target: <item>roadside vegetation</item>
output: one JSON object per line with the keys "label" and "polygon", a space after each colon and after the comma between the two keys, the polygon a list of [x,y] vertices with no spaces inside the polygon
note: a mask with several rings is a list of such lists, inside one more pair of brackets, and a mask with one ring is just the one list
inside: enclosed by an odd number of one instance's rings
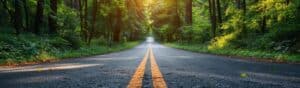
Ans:
{"label": "roadside vegetation", "polygon": [[6,40],[6,42],[0,42],[0,52],[1,50],[0,63],[2,65],[8,65],[29,64],[45,62],[49,62],[63,59],[74,58],[83,57],[102,54],[119,51],[132,48],[140,43],[140,42],[136,41],[128,42],[121,42],[117,44],[113,44],[109,46],[109,45],[104,42],[106,41],[93,39],[90,45],[87,45],[82,42],[79,41],[75,42],[70,42],[60,37],[37,37],[34,35],[19,35],[19,37],[5,35],[5,39],[2,35],[1,38],[2,40]]}
{"label": "roadside vegetation", "polygon": [[180,43],[165,43],[164,45],[175,48],[180,49],[196,52],[203,53],[208,53],[213,54],[226,56],[243,58],[252,59],[259,61],[264,61],[282,63],[282,62],[295,63],[299,63],[300,61],[300,55],[298,54],[284,53],[272,51],[260,50],[241,49],[226,48],[213,50],[209,50],[208,47],[210,45],[200,44],[190,44],[184,43],[186,44]]}
{"label": "roadside vegetation", "polygon": [[244,0],[0,0],[0,62],[3,64],[8,64],[34,62],[44,62],[54,58],[59,59],[64,58],[85,56],[98,54],[106,52],[118,51],[136,45],[136,41],[144,38],[148,33],[167,45],[172,47],[196,51],[228,55],[241,56],[257,58],[265,58],[269,60],[295,62],[299,62],[300,46],[300,0],[254,0],[250,1]]}
{"label": "roadside vegetation", "polygon": [[186,0],[182,1],[168,0],[158,1],[160,0],[155,0],[155,5],[153,5],[153,14],[152,18],[153,22],[153,33],[160,41],[165,43],[165,45],[177,48],[182,49],[200,52],[219,54],[230,56],[238,56],[256,58],[263,58],[267,60],[282,62],[300,62],[300,22],[300,1],[292,0],[256,0],[252,1],[244,0]]}
{"label": "roadside vegetation", "polygon": [[[138,45],[140,40],[143,39],[146,32],[143,18],[142,11],[137,9],[142,9],[141,3],[131,0],[130,1],[126,0],[0,0],[0,65],[12,65],[33,63],[42,62],[46,62],[68,58],[82,57],[101,54],[118,51],[134,47],[134,46]],[[133,8],[137,5],[141,6],[140,8]],[[126,4],[130,2],[136,4]]]}

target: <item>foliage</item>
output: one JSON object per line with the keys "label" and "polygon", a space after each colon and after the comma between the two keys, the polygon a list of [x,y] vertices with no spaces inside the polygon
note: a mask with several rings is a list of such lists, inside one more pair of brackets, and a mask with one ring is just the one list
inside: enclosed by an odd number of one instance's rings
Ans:
{"label": "foliage", "polygon": [[[13,64],[13,62],[48,61],[60,57],[84,56],[101,52],[114,51],[110,50],[104,51],[109,47],[115,47],[121,49],[118,45],[143,38],[148,33],[155,36],[158,40],[166,42],[191,43],[201,44],[200,49],[209,52],[216,53],[263,57],[272,58],[289,59],[289,54],[300,54],[300,39],[299,34],[300,20],[300,1],[296,0],[254,0],[250,1],[246,0],[148,0],[56,0],[1,0],[0,7],[0,32],[0,60],[9,64]],[[188,18],[193,18],[193,24],[187,21]],[[192,1],[194,5],[188,5],[186,1]],[[192,11],[188,10],[188,7],[193,7]],[[220,1],[220,3],[215,2]]]}
{"label": "foliage", "polygon": [[[144,32],[143,15],[142,8],[143,3],[139,1],[127,0],[12,0],[1,0],[0,5],[0,47],[0,63],[15,64],[13,63],[43,62],[69,57],[77,57],[100,54],[107,52],[118,51],[123,49],[132,47],[138,43],[136,42],[131,42],[142,38]],[[140,8],[135,8],[135,6],[140,6]]]}
{"label": "foliage", "polygon": [[166,43],[165,45],[176,48],[181,49],[197,52],[204,53],[210,53],[219,55],[232,56],[247,57],[265,60],[272,60],[278,62],[299,62],[300,60],[300,55],[296,54],[290,54],[274,52],[262,51],[257,50],[241,49],[220,49],[212,50],[208,49],[208,45],[202,44],[194,44],[188,43],[190,44],[184,43],[185,44],[171,43]]}
{"label": "foliage", "polygon": [[[300,3],[299,1],[285,0],[262,0],[256,1],[238,0],[234,1],[230,0],[219,0],[221,4],[215,4],[215,10],[208,1],[219,1],[217,0],[193,0],[193,25],[182,25],[179,27],[181,36],[179,36],[181,40],[167,41],[164,42],[175,42],[175,45],[170,44],[171,46],[178,47],[182,49],[188,48],[188,50],[199,51],[224,54],[265,58],[296,59],[294,54],[299,54],[300,48],[299,26],[300,20],[299,22],[300,15],[299,11]],[[156,5],[161,8],[156,8],[156,6],[153,6],[154,9],[153,14],[158,15],[151,18],[154,22],[157,29],[155,33],[161,40],[174,35],[177,29],[171,27],[175,25],[171,25],[163,21],[172,20],[166,19],[170,14],[174,14],[174,12],[170,12],[171,8],[164,8],[160,5]],[[178,5],[177,9],[181,16],[180,20],[184,17],[186,13],[181,11],[186,6],[182,6]],[[192,47],[188,47],[189,45],[184,43],[196,43],[196,45]],[[213,22],[216,22],[216,29],[212,29],[214,28]],[[163,13],[159,10],[164,10],[169,13]],[[212,19],[213,15],[217,16],[216,19]],[[213,31],[216,31],[215,36],[213,36]],[[168,31],[166,31],[167,27],[163,25],[168,25]],[[220,6],[220,10],[217,10],[218,6]],[[170,4],[174,7],[177,5]],[[172,35],[168,35],[171,31]],[[245,52],[243,53],[235,53],[237,52]],[[178,3],[184,3],[183,1]],[[293,55],[290,57],[287,55]],[[157,23],[159,25],[157,28]],[[165,0],[170,1],[172,0]]]}
{"label": "foliage", "polygon": [[84,46],[79,49],[75,50],[72,50],[64,51],[60,53],[56,53],[56,56],[59,58],[67,58],[82,57],[94,55],[104,54],[107,53],[114,52],[126,49],[132,48],[140,43],[138,42],[129,42],[125,43],[112,45],[112,47],[107,46],[103,45],[100,45],[96,43],[94,43],[89,46]]}
{"label": "foliage", "polygon": [[[18,38],[16,37],[3,34],[3,35],[0,36],[0,40],[4,40],[2,41],[1,42],[0,48],[1,56],[0,54],[1,59],[12,59],[19,60],[23,58],[32,58],[32,56],[34,56],[38,54],[38,48],[36,43],[33,43],[29,41],[24,40],[24,38]],[[23,55],[24,53],[25,55],[25,56]]]}
{"label": "foliage", "polygon": [[[126,49],[131,48],[140,43],[138,42],[130,42],[112,45],[111,47],[106,45],[106,43],[98,43],[101,42],[107,42],[104,40],[96,40],[90,45],[80,46],[78,49],[74,48],[74,45],[64,38],[60,37],[48,37],[38,38],[34,35],[30,35],[28,34],[17,37],[10,35],[2,34],[0,37],[0,64],[5,64],[10,65],[22,63],[33,62],[45,62],[58,59],[67,58],[80,57],[94,55],[106,53],[111,52],[118,51]],[[70,39],[73,40],[75,39]]]}

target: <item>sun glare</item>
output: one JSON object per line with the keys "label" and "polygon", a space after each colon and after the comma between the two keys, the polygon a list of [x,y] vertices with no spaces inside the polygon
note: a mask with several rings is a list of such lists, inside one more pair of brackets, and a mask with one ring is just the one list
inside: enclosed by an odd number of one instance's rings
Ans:
{"label": "sun glare", "polygon": [[146,0],[145,3],[144,3],[146,7],[150,6],[153,2],[153,0]]}

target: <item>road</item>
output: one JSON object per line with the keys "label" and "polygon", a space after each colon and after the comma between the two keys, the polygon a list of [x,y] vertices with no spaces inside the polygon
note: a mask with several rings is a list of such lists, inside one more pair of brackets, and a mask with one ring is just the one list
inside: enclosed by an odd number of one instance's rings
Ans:
{"label": "road", "polygon": [[128,87],[133,88],[141,88],[139,87],[148,88],[162,88],[166,87],[173,88],[300,88],[300,65],[294,64],[281,64],[262,62],[257,62],[235,58],[196,53],[170,48],[157,43],[150,38],[147,41],[132,49],[124,51],[108,54],[89,57],[64,60],[57,62],[18,67],[0,67],[0,87],[3,88],[124,88]]}

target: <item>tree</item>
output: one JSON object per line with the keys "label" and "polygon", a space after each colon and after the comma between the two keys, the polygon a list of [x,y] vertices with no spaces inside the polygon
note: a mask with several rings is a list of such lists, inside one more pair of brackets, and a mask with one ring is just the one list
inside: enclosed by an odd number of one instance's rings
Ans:
{"label": "tree", "polygon": [[19,35],[22,28],[22,16],[21,12],[22,14],[21,9],[22,8],[21,1],[19,0],[13,0],[13,9],[10,8],[9,5],[10,2],[7,0],[1,0],[1,4],[2,3],[4,9],[6,10],[10,17],[10,22],[12,23],[15,30],[15,34],[18,35]]}
{"label": "tree", "polygon": [[100,5],[98,0],[93,0],[93,5],[92,18],[92,23],[91,21],[92,25],[91,32],[89,33],[91,33],[88,40],[88,43],[89,45],[94,35],[95,30],[96,26],[97,17],[98,9],[100,6],[98,5]]}
{"label": "tree", "polygon": [[187,24],[190,25],[192,24],[192,0],[185,0],[186,2],[185,1],[186,5],[184,6],[186,6],[185,10],[187,11],[185,11],[186,15],[185,17],[187,17],[185,19]]}
{"label": "tree", "polygon": [[[179,28],[181,27],[181,23],[180,14],[178,10],[179,10],[180,6],[179,7],[179,2],[177,0],[173,0],[174,4],[174,7],[176,8],[172,8],[172,11],[174,15],[172,19],[173,19],[172,23],[171,23],[173,27],[172,29],[175,31],[171,31],[170,35],[167,36],[169,37],[168,40],[171,41],[176,40],[180,38],[181,37],[180,34],[180,29]],[[173,39],[173,36],[175,36],[175,39]]]}
{"label": "tree", "polygon": [[43,18],[44,14],[43,16],[44,12],[44,0],[38,0],[37,3],[36,9],[35,24],[34,31],[33,32],[38,35],[39,35],[40,30],[40,26],[41,26],[43,22]]}
{"label": "tree", "polygon": [[120,42],[121,38],[121,34],[122,22],[122,14],[121,9],[122,8],[118,7],[117,6],[115,14],[116,24],[113,31],[113,41],[116,42]]}
{"label": "tree", "polygon": [[216,37],[217,22],[216,19],[217,21],[216,14],[216,6],[215,8],[216,5],[215,0],[209,0],[209,9],[210,17],[211,25],[212,37]]}
{"label": "tree", "polygon": [[222,22],[222,16],[221,12],[222,14],[221,9],[221,5],[220,0],[216,0],[216,4],[217,12],[218,16],[217,14],[218,18],[218,23],[221,24],[222,24],[223,20]]}
{"label": "tree", "polygon": [[22,28],[22,16],[21,12],[22,14],[21,10],[22,6],[21,4],[21,0],[14,0],[14,9],[15,7],[14,11],[15,9],[14,14],[14,26],[16,30],[16,33],[17,35],[21,33],[20,32]]}
{"label": "tree", "polygon": [[57,8],[58,0],[50,0],[50,6],[51,10],[49,16],[48,15],[49,26],[49,30],[50,34],[56,34],[57,32],[57,17],[56,19],[57,13]]}
{"label": "tree", "polygon": [[78,0],[79,6],[79,13],[80,17],[81,29],[81,34],[83,35],[83,39],[87,42],[88,42],[89,33],[88,28],[88,1],[86,0]]}
{"label": "tree", "polygon": [[30,27],[29,13],[29,9],[28,5],[27,0],[22,0],[24,9],[25,19],[26,20],[25,23],[26,27],[25,28],[26,31],[29,31]]}

